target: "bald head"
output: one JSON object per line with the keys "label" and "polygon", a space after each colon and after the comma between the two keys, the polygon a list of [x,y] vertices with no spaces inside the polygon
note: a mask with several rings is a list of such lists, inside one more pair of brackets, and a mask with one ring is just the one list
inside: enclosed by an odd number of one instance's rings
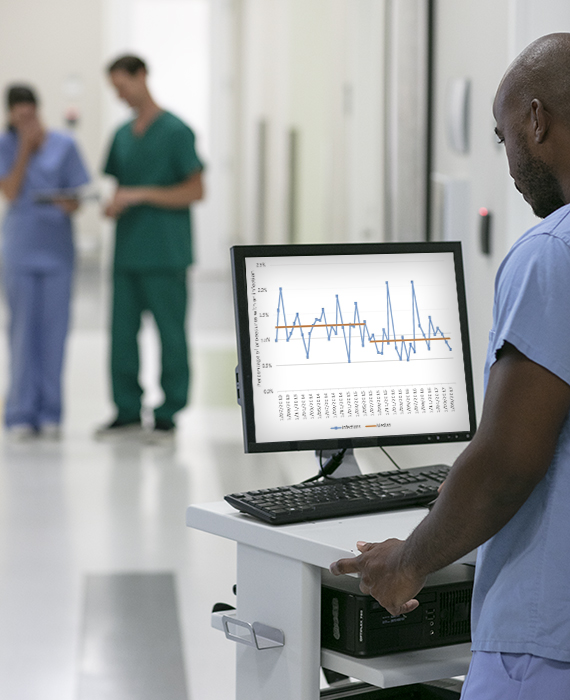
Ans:
{"label": "bald head", "polygon": [[563,119],[570,126],[570,33],[556,33],[541,37],[532,43],[513,61],[502,80],[497,93],[497,98],[505,101],[506,106],[524,118],[528,112],[529,106],[533,99],[539,99],[545,108],[553,117]]}
{"label": "bald head", "polygon": [[505,144],[510,171],[516,186],[537,215],[543,218],[570,201],[570,33],[558,33],[544,36],[529,45],[513,62],[503,77],[496,94],[493,110],[497,124],[496,133]]}

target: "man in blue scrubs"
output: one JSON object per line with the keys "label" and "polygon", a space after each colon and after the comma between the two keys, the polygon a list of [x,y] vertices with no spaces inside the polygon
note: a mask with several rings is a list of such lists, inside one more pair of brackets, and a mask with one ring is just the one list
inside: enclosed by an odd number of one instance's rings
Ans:
{"label": "man in blue scrubs", "polygon": [[73,139],[65,133],[46,131],[39,120],[35,93],[27,86],[14,86],[8,90],[9,129],[0,139],[0,189],[10,203],[3,224],[3,273],[10,315],[9,337],[10,353],[10,382],[4,417],[6,429],[16,439],[32,437],[39,432],[50,437],[57,437],[62,416],[61,379],[65,340],[67,335],[74,251],[70,216],[79,206],[75,197],[63,197],[47,203],[38,201],[40,196],[50,192],[73,189],[88,182],[89,178]]}
{"label": "man in blue scrubs", "polygon": [[331,564],[332,573],[361,573],[361,590],[374,596],[394,615],[405,614],[419,605],[415,598],[427,576],[479,546],[472,612],[473,658],[462,694],[462,700],[568,700],[570,692],[570,188],[570,34],[552,34],[533,42],[510,66],[499,87],[494,104],[497,137],[505,144],[510,171],[516,186],[542,222],[520,237],[506,257],[497,273],[493,321],[485,371],[486,394],[480,427],[472,442],[455,463],[433,509],[406,541],[391,540],[381,543],[358,543],[360,556]]}

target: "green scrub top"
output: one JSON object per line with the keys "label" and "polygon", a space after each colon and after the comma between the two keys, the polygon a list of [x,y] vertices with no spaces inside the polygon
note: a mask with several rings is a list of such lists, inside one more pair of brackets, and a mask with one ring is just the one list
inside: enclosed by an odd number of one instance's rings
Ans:
{"label": "green scrub top", "polygon": [[[180,183],[205,167],[195,151],[195,137],[193,131],[177,117],[168,112],[162,112],[148,127],[142,135],[133,133],[133,122],[129,122],[118,129],[111,145],[104,172],[116,177],[119,186],[172,186]],[[138,205],[128,209],[117,219],[114,262],[115,269],[132,270],[186,268],[192,261],[191,219],[189,206],[179,209],[169,209],[148,205]]]}

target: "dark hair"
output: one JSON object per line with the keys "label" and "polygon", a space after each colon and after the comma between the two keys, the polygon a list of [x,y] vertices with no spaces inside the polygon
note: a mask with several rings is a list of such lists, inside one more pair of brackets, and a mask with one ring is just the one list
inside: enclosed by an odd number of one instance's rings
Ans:
{"label": "dark hair", "polygon": [[148,72],[146,64],[141,58],[135,55],[126,54],[113,61],[108,67],[107,71],[109,74],[115,71],[120,70],[124,71],[133,76],[141,70]]}
{"label": "dark hair", "polygon": [[6,92],[6,102],[9,109],[10,109],[15,105],[21,103],[29,103],[37,105],[38,101],[35,91],[29,86],[17,84],[19,85],[13,85],[8,88]]}

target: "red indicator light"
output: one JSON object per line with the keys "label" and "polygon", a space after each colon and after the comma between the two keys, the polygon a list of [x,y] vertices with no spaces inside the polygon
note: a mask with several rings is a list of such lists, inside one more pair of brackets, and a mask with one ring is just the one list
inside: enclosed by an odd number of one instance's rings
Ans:
{"label": "red indicator light", "polygon": [[492,215],[487,208],[481,207],[479,210],[480,219],[479,220],[480,238],[481,252],[486,255],[491,255],[491,227]]}

